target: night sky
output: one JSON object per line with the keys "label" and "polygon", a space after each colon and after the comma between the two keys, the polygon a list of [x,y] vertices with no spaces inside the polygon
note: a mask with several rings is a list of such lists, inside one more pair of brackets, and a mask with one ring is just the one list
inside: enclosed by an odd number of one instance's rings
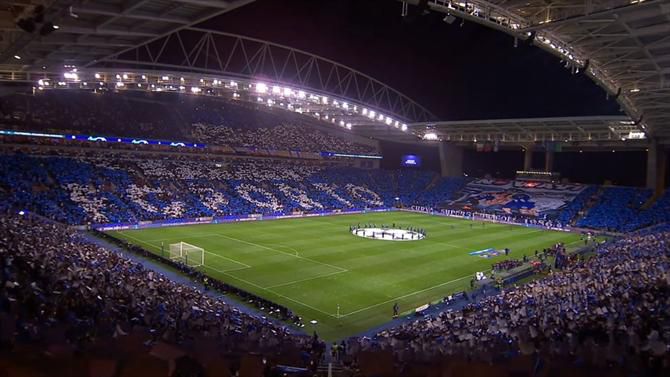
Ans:
{"label": "night sky", "polygon": [[418,17],[411,23],[400,16],[401,4],[394,0],[259,0],[253,3],[205,23],[205,27],[263,39],[311,52],[350,66],[384,82],[413,98],[443,120],[601,115],[618,114],[619,108],[615,101],[605,99],[605,92],[585,76],[572,74],[562,66],[559,59],[535,47],[519,43],[519,47],[513,48],[513,38],[503,33],[469,22],[461,26],[461,19],[450,25],[442,21],[443,15],[434,14]]}

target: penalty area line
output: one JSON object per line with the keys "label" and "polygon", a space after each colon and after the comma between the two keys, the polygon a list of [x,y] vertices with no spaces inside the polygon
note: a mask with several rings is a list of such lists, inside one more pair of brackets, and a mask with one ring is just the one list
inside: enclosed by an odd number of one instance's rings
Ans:
{"label": "penalty area line", "polygon": [[[208,251],[203,248],[205,254],[227,260],[232,262],[238,265],[244,266],[243,268],[227,270],[228,271],[245,269],[253,267],[242,262],[237,261],[231,258],[226,257],[210,251]],[[124,235],[136,241],[158,250],[162,250],[159,246],[137,238],[128,234],[122,233]],[[167,238],[169,239],[155,240],[153,242],[162,241],[166,241],[172,238]]]}
{"label": "penalty area line", "polygon": [[350,270],[346,270],[344,271],[337,271],[330,273],[316,276],[292,281],[270,286],[264,288],[266,289],[270,289],[287,286],[307,281],[323,278],[343,273],[347,272]]}
{"label": "penalty area line", "polygon": [[363,308],[354,311],[349,313],[340,315],[340,318],[355,314],[386,304],[427,291],[446,285],[468,278],[472,278],[472,275],[468,275],[463,277],[459,278],[443,283],[430,287],[417,291],[401,296],[379,303]]}
{"label": "penalty area line", "polygon": [[341,272],[347,272],[348,270],[344,268],[326,263],[315,260],[295,254],[288,253],[277,249],[248,241],[243,240],[232,237],[222,234],[215,234],[217,236],[242,243],[266,249],[267,250],[273,251],[293,257],[305,260],[339,270]]}

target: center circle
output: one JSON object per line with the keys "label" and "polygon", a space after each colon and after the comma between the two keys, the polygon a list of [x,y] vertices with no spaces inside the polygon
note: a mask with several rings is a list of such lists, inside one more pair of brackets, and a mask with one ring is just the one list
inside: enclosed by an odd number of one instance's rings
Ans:
{"label": "center circle", "polygon": [[357,228],[352,230],[352,234],[361,237],[370,239],[390,241],[416,241],[424,239],[425,235],[421,233],[409,230],[390,228]]}

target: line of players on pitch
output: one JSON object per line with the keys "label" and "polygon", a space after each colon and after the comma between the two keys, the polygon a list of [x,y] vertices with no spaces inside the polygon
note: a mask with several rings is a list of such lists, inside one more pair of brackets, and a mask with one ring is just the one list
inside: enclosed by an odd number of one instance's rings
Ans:
{"label": "line of players on pitch", "polygon": [[[416,228],[409,226],[404,228],[393,223],[392,225],[381,224],[380,226],[373,224],[364,224],[350,225],[350,232],[359,235],[361,231],[365,237],[366,236],[365,231],[371,228],[382,229],[382,232],[372,232],[371,238],[385,238],[388,234],[392,239],[420,239],[426,237],[426,231],[422,228]],[[385,232],[391,229],[406,230],[409,232],[406,237],[406,233],[401,233],[399,238],[395,232]]]}

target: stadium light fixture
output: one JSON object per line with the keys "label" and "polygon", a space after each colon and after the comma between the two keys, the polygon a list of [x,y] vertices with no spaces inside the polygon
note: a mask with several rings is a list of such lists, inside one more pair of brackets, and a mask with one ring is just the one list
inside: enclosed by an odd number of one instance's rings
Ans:
{"label": "stadium light fixture", "polygon": [[402,124],[401,129],[403,131],[407,131],[408,128],[406,124]]}
{"label": "stadium light fixture", "polygon": [[96,79],[100,79],[101,77],[99,73],[96,73],[95,76]]}
{"label": "stadium light fixture", "polygon": [[281,90],[282,89],[278,86],[273,86],[272,89],[272,93],[275,94],[280,94]]}
{"label": "stadium light fixture", "polygon": [[127,80],[128,78],[128,76],[125,72],[122,76],[124,80]]}
{"label": "stadium light fixture", "polygon": [[117,82],[116,85],[116,87],[124,87],[125,84],[122,82]]}
{"label": "stadium light fixture", "polygon": [[384,120],[384,116],[383,114],[379,114],[378,118],[377,119],[378,121],[382,121]]}
{"label": "stadium light fixture", "polygon": [[14,55],[14,59],[19,60],[21,60],[21,56],[17,55]]}
{"label": "stadium light fixture", "polygon": [[343,108],[345,109],[349,109],[349,104],[347,102],[343,102],[342,105]]}
{"label": "stadium light fixture", "polygon": [[368,116],[370,119],[374,119],[376,114],[375,111],[370,110],[369,112],[368,110]]}
{"label": "stadium light fixture", "polygon": [[64,78],[67,79],[74,80],[78,80],[78,74],[76,73],[71,72],[67,72],[65,73],[64,74]]}
{"label": "stadium light fixture", "polygon": [[306,97],[306,93],[303,91],[298,91],[298,98],[303,99]]}
{"label": "stadium light fixture", "polygon": [[183,82],[185,81],[184,77],[180,77],[180,81]]}
{"label": "stadium light fixture", "polygon": [[362,113],[362,115],[367,115],[368,110],[367,108],[363,108]]}
{"label": "stadium light fixture", "polygon": [[137,87],[141,87],[142,86],[139,82],[137,85]]}
{"label": "stadium light fixture", "polygon": [[162,76],[161,79],[165,81],[169,80],[169,76]]}
{"label": "stadium light fixture", "polygon": [[345,124],[345,122],[341,120],[340,119],[339,124],[340,126],[344,126]]}
{"label": "stadium light fixture", "polygon": [[328,104],[328,97],[324,96],[322,98],[322,103],[324,104]]}
{"label": "stadium light fixture", "polygon": [[115,76],[117,80],[120,80],[121,78],[122,77],[118,74],[115,75],[117,76]]}
{"label": "stadium light fixture", "polygon": [[258,93],[266,93],[268,90],[268,88],[266,84],[264,83],[256,83],[255,86],[255,91]]}
{"label": "stadium light fixture", "polygon": [[191,87],[191,92],[195,94],[202,92],[200,91],[202,90],[198,87]]}
{"label": "stadium light fixture", "polygon": [[438,137],[436,133],[432,132],[427,132],[429,133],[424,134],[423,139],[426,140],[430,140],[435,141],[433,140],[438,140]]}
{"label": "stadium light fixture", "polygon": [[141,78],[144,80],[146,80],[146,75],[141,75]]}
{"label": "stadium light fixture", "polygon": [[351,130],[352,126],[352,125],[351,123],[347,123],[346,126],[347,129]]}
{"label": "stadium light fixture", "polygon": [[391,118],[387,116],[385,119],[385,123],[388,125],[391,125],[392,121],[392,119]]}
{"label": "stadium light fixture", "polygon": [[87,86],[87,82],[85,82],[81,83],[85,86]]}
{"label": "stadium light fixture", "polygon": [[293,93],[292,89],[288,88],[284,88],[283,91],[284,96],[291,96]]}

